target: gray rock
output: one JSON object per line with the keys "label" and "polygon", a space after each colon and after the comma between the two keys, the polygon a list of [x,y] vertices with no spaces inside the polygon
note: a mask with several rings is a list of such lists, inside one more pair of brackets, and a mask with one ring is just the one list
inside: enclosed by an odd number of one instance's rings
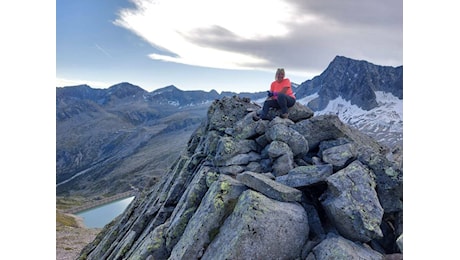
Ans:
{"label": "gray rock", "polygon": [[310,150],[317,148],[322,141],[344,138],[354,142],[359,147],[368,147],[375,151],[375,152],[384,153],[387,149],[369,136],[360,132],[356,129],[345,124],[335,115],[320,115],[298,122],[291,127],[304,136],[308,143]]}
{"label": "gray rock", "polygon": [[327,238],[315,247],[313,248],[312,253],[316,260],[343,259],[357,259],[382,260],[384,259],[383,255],[378,252],[357,243],[355,243],[340,236],[336,236]]}
{"label": "gray rock", "polygon": [[349,166],[327,178],[328,188],[321,198],[323,206],[327,215],[341,235],[351,240],[356,241],[368,242],[375,238],[381,238],[383,235],[380,226],[383,215],[383,209],[380,204],[375,189],[376,184],[370,170],[358,161],[354,161]]}
{"label": "gray rock", "polygon": [[257,108],[257,106],[251,102],[249,98],[241,98],[237,96],[232,97],[224,97],[219,100],[215,100],[208,110],[207,123],[208,130],[214,130],[218,131],[223,132],[228,128],[232,128],[235,123],[245,117],[248,113],[248,109],[253,108]]}
{"label": "gray rock", "polygon": [[261,174],[252,172],[246,172],[239,174],[236,178],[244,184],[249,187],[271,198],[276,200],[285,202],[294,201],[300,201],[302,195],[301,191],[287,186],[279,183]]}
{"label": "gray rock", "polygon": [[289,171],[287,175],[280,176],[276,177],[276,181],[285,185],[292,187],[302,187],[311,185],[317,183],[321,181],[326,181],[326,178],[333,174],[333,167],[329,164],[324,165],[320,165],[300,166],[293,169]]}
{"label": "gray rock", "polygon": [[279,141],[272,141],[268,147],[267,151],[270,158],[275,159],[281,156],[282,155],[290,153],[292,154],[292,152],[290,148],[285,142]]}
{"label": "gray rock", "polygon": [[319,145],[319,150],[318,154],[322,155],[323,151],[329,148],[346,144],[352,142],[348,139],[343,137],[341,138],[334,139],[322,141]]}
{"label": "gray rock", "polygon": [[165,245],[168,252],[170,252],[182,235],[188,222],[195,212],[208,189],[208,183],[216,181],[218,177],[206,167],[203,167],[195,176],[182,197],[172,214],[170,222],[166,230],[162,236],[166,238]]}
{"label": "gray rock", "polygon": [[313,117],[314,113],[315,112],[308,107],[296,102],[293,107],[290,108],[288,112],[288,118],[294,122],[296,122],[307,119]]}
{"label": "gray rock", "polygon": [[289,127],[284,124],[275,124],[266,130],[266,135],[269,141],[280,141],[285,143],[289,146],[293,153],[295,157],[300,154],[306,154],[309,149],[307,140],[299,133],[296,130]]}
{"label": "gray rock", "polygon": [[230,175],[236,175],[244,171],[245,169],[245,167],[240,165],[231,165],[229,166],[225,166],[219,167],[219,171],[221,174]]}
{"label": "gray rock", "polygon": [[360,161],[372,170],[376,177],[377,188],[376,189],[382,206],[386,213],[403,211],[403,175],[402,170],[396,165],[392,163],[384,156],[369,149],[366,149],[361,152],[358,157],[359,161]]}
{"label": "gray rock", "polygon": [[[153,259],[163,259],[167,258],[169,254],[167,250],[166,251],[164,232],[165,234],[166,224],[162,224],[157,227],[145,237],[130,257],[130,259],[145,259],[148,257],[153,257]],[[124,251],[119,249],[119,254],[113,259],[121,259],[124,257],[120,254]]]}
{"label": "gray rock", "polygon": [[337,146],[332,147],[327,149],[322,152],[322,158],[324,162],[332,164],[337,171],[347,165],[345,164],[356,158],[357,155],[355,147],[350,143],[346,143],[348,144],[344,144]]}
{"label": "gray rock", "polygon": [[227,213],[232,211],[236,201],[241,193],[248,188],[232,178],[225,175],[220,175],[220,179],[214,182],[204,197],[199,207],[187,225],[183,234],[180,239],[171,252],[170,259],[198,259],[201,255],[203,251],[213,239],[221,224],[224,220]]}
{"label": "gray rock", "polygon": [[245,154],[257,150],[257,145],[254,140],[238,140],[234,138],[230,137],[221,137],[217,145],[216,154],[214,158],[214,163],[218,166],[227,166],[233,164],[230,162],[226,162],[237,155],[241,154]]}
{"label": "gray rock", "polygon": [[276,176],[281,176],[286,174],[291,170],[294,168],[294,160],[293,156],[291,152],[288,152],[288,153],[281,156],[277,158],[273,164],[272,169],[273,174]]}
{"label": "gray rock", "polygon": [[302,248],[308,237],[309,231],[307,214],[303,208],[297,203],[288,203],[270,199],[259,193],[251,190],[246,190],[240,197],[233,212],[223,224],[215,238],[209,246],[201,259],[203,260],[236,259],[294,259],[300,256]]}
{"label": "gray rock", "polygon": [[[312,110],[306,106],[303,105],[298,102],[296,102],[293,107],[288,108],[288,119],[294,122],[297,122],[312,117],[314,114],[313,110]],[[280,117],[281,115],[281,110],[277,109],[270,109],[268,116],[274,120],[278,119],[277,118],[281,119]],[[285,118],[281,120],[287,121]]]}
{"label": "gray rock", "polygon": [[260,133],[261,130],[256,127],[256,126],[260,125],[258,121],[254,121],[253,118],[254,114],[255,116],[255,112],[251,113],[249,113],[242,119],[236,122],[232,132],[231,135],[237,139],[251,139],[256,137],[261,134]]}
{"label": "gray rock", "polygon": [[241,154],[239,154],[225,161],[225,165],[223,166],[238,165],[246,165],[250,163],[251,162],[259,161],[261,158],[260,153],[250,152],[249,153]]}
{"label": "gray rock", "polygon": [[251,162],[245,167],[245,171],[258,172],[263,172],[263,169],[260,163],[256,162]]}

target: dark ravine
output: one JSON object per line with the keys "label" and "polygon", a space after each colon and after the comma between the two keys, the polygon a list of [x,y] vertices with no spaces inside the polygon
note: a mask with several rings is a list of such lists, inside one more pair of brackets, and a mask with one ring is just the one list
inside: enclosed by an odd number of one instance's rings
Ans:
{"label": "dark ravine", "polygon": [[299,104],[290,109],[288,120],[276,117],[271,121],[251,119],[260,107],[247,98],[233,96],[215,100],[209,108],[206,119],[190,138],[187,146],[158,183],[135,198],[123,214],[106,226],[93,242],[82,250],[79,259],[314,259],[402,259],[403,205],[402,183],[403,173],[397,164],[386,159],[387,148],[378,143],[368,136],[344,124],[334,115],[315,116],[312,110]]}

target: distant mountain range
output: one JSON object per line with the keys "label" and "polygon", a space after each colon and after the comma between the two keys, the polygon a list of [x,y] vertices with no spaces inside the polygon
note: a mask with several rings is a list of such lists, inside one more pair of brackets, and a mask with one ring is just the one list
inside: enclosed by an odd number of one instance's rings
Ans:
{"label": "distant mountain range", "polygon": [[[183,91],[172,85],[150,92],[129,83],[124,82],[105,89],[94,89],[87,85],[71,86],[56,89],[56,192],[58,196],[82,196],[90,200],[100,196],[111,195],[132,189],[145,189],[155,183],[186,146],[190,136],[206,118],[207,109],[214,100],[236,95],[248,98],[261,105],[266,96],[266,92],[244,93],[205,91]],[[292,83],[298,102],[311,108],[316,115],[333,113],[338,115],[341,120],[357,128],[393,149],[402,149],[402,132],[403,66],[393,67],[375,65],[368,62],[337,56],[321,74],[299,85]]]}

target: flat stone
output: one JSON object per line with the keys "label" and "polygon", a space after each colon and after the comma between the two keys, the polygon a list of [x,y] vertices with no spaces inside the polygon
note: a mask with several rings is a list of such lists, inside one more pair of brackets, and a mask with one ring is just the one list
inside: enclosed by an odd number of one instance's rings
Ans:
{"label": "flat stone", "polygon": [[296,189],[277,182],[261,174],[247,171],[236,176],[236,179],[252,189],[253,189],[273,199],[280,201],[287,202],[296,201],[300,201],[302,196],[302,192]]}
{"label": "flat stone", "polygon": [[333,168],[331,164],[327,164],[323,165],[299,166],[289,171],[287,175],[280,176],[276,177],[276,181],[285,185],[292,187],[303,187],[311,185],[322,181],[326,181],[327,177],[333,174]]}

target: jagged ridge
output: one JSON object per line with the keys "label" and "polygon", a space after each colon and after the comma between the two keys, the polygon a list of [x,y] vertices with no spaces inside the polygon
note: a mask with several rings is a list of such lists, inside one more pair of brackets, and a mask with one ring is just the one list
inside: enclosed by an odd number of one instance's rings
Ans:
{"label": "jagged ridge", "polygon": [[314,116],[311,110],[297,103],[289,112],[289,119],[276,118],[272,121],[253,121],[252,116],[260,107],[244,98],[234,97],[214,101],[208,111],[207,120],[192,135],[185,150],[158,184],[147,193],[139,194],[121,216],[105,227],[95,240],[82,251],[80,259],[303,259],[322,259],[325,255],[341,258],[383,259],[384,255],[402,252],[402,245],[396,242],[397,238],[402,238],[402,170],[385,158],[385,149],[371,138],[344,124],[334,115]]}

